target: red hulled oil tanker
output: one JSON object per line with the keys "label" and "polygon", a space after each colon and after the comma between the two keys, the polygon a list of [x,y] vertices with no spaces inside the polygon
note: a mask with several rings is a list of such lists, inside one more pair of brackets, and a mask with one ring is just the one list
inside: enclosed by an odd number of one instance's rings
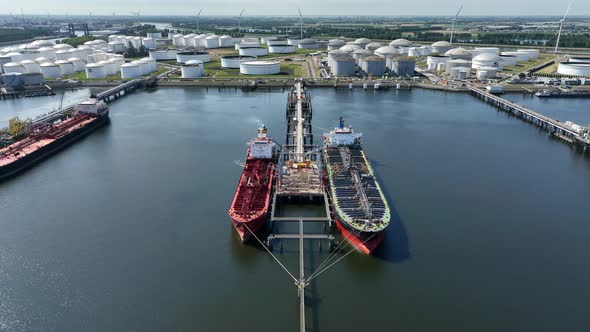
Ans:
{"label": "red hulled oil tanker", "polygon": [[351,127],[344,127],[344,121],[341,116],[338,128],[324,134],[324,155],[331,199],[333,204],[335,223],[344,238],[358,249],[366,254],[371,254],[381,243],[386,228],[390,222],[390,210],[384,194],[376,178],[373,170],[362,148],[360,140],[362,134],[354,132]]}
{"label": "red hulled oil tanker", "polygon": [[108,122],[109,107],[104,103],[93,98],[76,105],[70,110],[57,112],[51,116],[49,120],[33,123],[21,122],[15,119],[11,120],[8,130],[14,137],[16,141],[0,148],[0,182],[40,162],[83,137],[102,125]]}
{"label": "red hulled oil tanker", "polygon": [[257,232],[265,223],[268,219],[270,202],[273,188],[275,166],[276,160],[275,145],[272,139],[267,136],[267,127],[261,126],[258,130],[258,135],[256,139],[252,140],[249,144],[245,165],[236,190],[229,212],[232,222],[243,243],[249,239],[253,232]]}

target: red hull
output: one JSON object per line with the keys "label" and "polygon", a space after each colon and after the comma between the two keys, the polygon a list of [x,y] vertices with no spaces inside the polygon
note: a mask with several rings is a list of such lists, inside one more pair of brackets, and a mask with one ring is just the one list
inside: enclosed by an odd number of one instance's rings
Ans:
{"label": "red hull", "polygon": [[346,227],[342,225],[340,220],[337,218],[335,218],[335,223],[338,229],[344,238],[356,248],[367,255],[371,255],[378,247],[382,241],[384,236],[384,230],[371,237],[367,240],[363,241],[360,237],[350,232]]}
{"label": "red hull", "polygon": [[274,176],[274,162],[270,159],[253,159],[248,157],[231,205],[229,212],[233,224],[240,237],[243,242],[247,241],[251,236],[253,232],[257,232],[264,225],[268,218],[269,208]]}

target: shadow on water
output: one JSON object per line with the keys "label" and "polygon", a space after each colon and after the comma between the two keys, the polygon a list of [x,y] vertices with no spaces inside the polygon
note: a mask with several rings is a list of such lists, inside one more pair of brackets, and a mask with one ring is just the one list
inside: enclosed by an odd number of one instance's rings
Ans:
{"label": "shadow on water", "polygon": [[387,261],[396,263],[405,261],[410,257],[408,236],[406,228],[400,216],[395,207],[395,203],[386,186],[385,186],[379,171],[379,167],[386,166],[377,161],[371,160],[370,162],[373,166],[374,173],[389,204],[391,216],[390,223],[385,232],[384,240],[374,253],[374,257]]}

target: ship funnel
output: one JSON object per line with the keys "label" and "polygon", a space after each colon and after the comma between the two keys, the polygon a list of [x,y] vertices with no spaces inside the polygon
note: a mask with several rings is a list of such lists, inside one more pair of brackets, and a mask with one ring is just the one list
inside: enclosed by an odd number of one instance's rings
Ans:
{"label": "ship funnel", "polygon": [[344,120],[343,116],[340,116],[339,121],[339,129],[343,129],[344,127]]}

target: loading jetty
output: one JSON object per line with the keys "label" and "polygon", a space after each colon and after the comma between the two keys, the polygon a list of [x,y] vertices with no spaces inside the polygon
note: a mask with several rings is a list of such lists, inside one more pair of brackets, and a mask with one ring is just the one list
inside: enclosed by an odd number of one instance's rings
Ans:
{"label": "loading jetty", "polygon": [[567,122],[561,122],[533,111],[525,107],[512,102],[474,86],[468,85],[467,87],[473,95],[494,106],[499,110],[504,111],[538,127],[549,132],[554,137],[565,143],[581,147],[584,152],[590,151],[590,135],[589,128],[580,126]]}

